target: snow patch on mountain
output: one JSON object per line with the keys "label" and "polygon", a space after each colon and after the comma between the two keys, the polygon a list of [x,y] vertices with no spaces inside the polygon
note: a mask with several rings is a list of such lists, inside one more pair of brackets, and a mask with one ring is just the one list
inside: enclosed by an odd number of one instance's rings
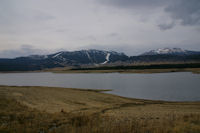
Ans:
{"label": "snow patch on mountain", "polygon": [[171,48],[173,49],[167,48],[162,48],[164,49],[159,49],[155,50],[156,53],[161,54],[175,53],[179,53],[184,52],[186,51],[179,48]]}
{"label": "snow patch on mountain", "polygon": [[110,53],[107,53],[106,57],[106,61],[100,64],[107,64],[105,63],[109,62],[110,58]]}
{"label": "snow patch on mountain", "polygon": [[181,48],[158,48],[160,49],[152,50],[148,52],[143,53],[142,55],[149,55],[164,54],[183,54],[187,52],[186,50],[182,50]]}
{"label": "snow patch on mountain", "polygon": [[92,60],[87,50],[86,52],[86,56],[87,54],[88,59],[92,61]]}
{"label": "snow patch on mountain", "polygon": [[61,52],[59,53],[58,53],[51,58],[55,58],[61,54],[63,53]]}

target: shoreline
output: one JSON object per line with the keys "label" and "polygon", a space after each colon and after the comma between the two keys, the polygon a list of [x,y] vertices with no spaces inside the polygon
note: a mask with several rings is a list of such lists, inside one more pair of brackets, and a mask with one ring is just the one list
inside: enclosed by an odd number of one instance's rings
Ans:
{"label": "shoreline", "polygon": [[200,103],[200,100],[195,100],[187,101],[189,100],[184,101],[180,100],[167,100],[153,99],[137,98],[131,97],[121,96],[116,94],[108,93],[103,93],[106,92],[114,91],[111,89],[95,89],[79,88],[71,88],[61,87],[45,86],[32,86],[16,85],[1,85],[0,83],[0,89],[3,88],[9,87],[14,88],[37,88],[44,89],[42,88],[56,89],[67,89],[76,91],[85,92],[90,92],[99,93],[107,95],[109,95],[125,99],[132,100],[140,100],[144,101],[159,102],[174,103]]}
{"label": "shoreline", "polygon": [[[81,92],[86,92],[100,94],[103,96],[103,95],[107,96],[111,96],[112,98],[112,96],[124,99],[131,100],[143,101],[159,103],[199,103],[200,105],[200,101],[199,100],[197,101],[176,101],[160,100],[145,99],[139,98],[134,98],[122,96],[114,94],[109,93],[105,93],[103,92],[112,91],[111,89],[90,89],[74,88],[59,87],[43,86],[29,86],[7,85],[0,85],[0,89],[5,88],[12,88],[12,90],[11,91],[16,89],[16,90],[21,88],[26,89],[28,90],[26,91],[30,91],[28,89],[32,89],[31,91],[34,91],[34,89],[47,89],[52,90],[50,89],[57,91],[62,90],[69,91],[67,90],[83,93]],[[56,90],[57,89],[59,90]]]}

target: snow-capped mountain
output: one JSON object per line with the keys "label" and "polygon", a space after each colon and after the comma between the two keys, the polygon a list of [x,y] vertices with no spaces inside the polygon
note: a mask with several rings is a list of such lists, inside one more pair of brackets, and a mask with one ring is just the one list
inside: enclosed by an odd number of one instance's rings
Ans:
{"label": "snow-capped mountain", "polygon": [[64,67],[72,66],[74,67],[89,66],[94,65],[92,66],[110,65],[112,62],[112,65],[121,65],[128,64],[128,65],[141,62],[143,63],[148,62],[146,63],[159,62],[200,62],[200,52],[193,51],[183,50],[179,48],[166,48],[162,49],[152,50],[141,55],[137,56],[128,56],[123,53],[119,53],[114,51],[94,50],[96,49],[89,50],[71,51],[63,51],[52,54],[46,55],[32,55],[24,57],[20,57],[12,59],[0,59],[0,71],[25,71],[40,70],[49,68]]}
{"label": "snow-capped mountain", "polygon": [[184,50],[180,48],[159,48],[159,49],[148,51],[150,52],[146,52],[140,55],[160,55],[158,54],[163,55],[168,55],[166,54],[173,55],[186,55],[195,54],[199,54],[200,52],[192,51]]}
{"label": "snow-capped mountain", "polygon": [[68,51],[63,51],[48,55],[32,55],[24,57],[20,57],[12,59],[0,59],[0,71],[20,71],[35,70],[39,70],[49,68],[62,67],[73,66],[92,65],[106,65],[110,63],[118,62],[122,62],[127,60],[130,58],[129,57],[122,53],[111,51],[96,50],[92,49],[93,50]]}
{"label": "snow-capped mountain", "polygon": [[70,51],[64,51],[49,55],[48,54],[48,59],[50,59],[58,62],[64,64],[104,64],[119,61],[124,61],[128,59],[128,55],[127,57],[125,54],[112,51],[108,51],[98,50],[93,49],[91,50],[85,50],[69,52]]}

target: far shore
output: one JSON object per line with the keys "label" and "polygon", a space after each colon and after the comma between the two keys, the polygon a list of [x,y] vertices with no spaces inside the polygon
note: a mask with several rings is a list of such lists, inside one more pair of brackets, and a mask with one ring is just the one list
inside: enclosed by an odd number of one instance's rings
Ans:
{"label": "far shore", "polygon": [[56,68],[52,69],[41,70],[31,71],[0,71],[0,73],[30,73],[46,72],[59,73],[129,73],[146,74],[161,73],[165,73],[182,72],[191,72],[195,74],[200,74],[200,68],[176,68],[170,69],[172,68],[168,69],[138,69],[140,70],[136,69],[118,69],[114,70],[116,69],[108,70],[75,70],[63,68]]}
{"label": "far shore", "polygon": [[159,73],[165,73],[180,72],[191,72],[195,74],[200,74],[200,68],[185,68],[181,69],[175,68],[173,69],[143,69],[139,70],[131,69],[121,69],[113,70],[115,69],[111,70],[77,70],[65,69],[61,70],[57,69],[56,71],[56,69],[52,70],[46,70],[45,72],[61,73],[136,73],[140,74],[138,73],[144,74]]}
{"label": "far shore", "polygon": [[63,67],[51,68],[39,70],[21,71],[0,71],[0,73],[25,73],[44,72],[63,73],[145,73],[143,74],[150,73],[161,73],[180,72],[191,72],[196,74],[200,74],[200,63],[198,62],[176,63],[169,62],[165,63],[142,63],[131,65],[114,65],[110,64],[101,66],[93,66],[95,65],[89,66],[81,66],[77,67],[73,66]]}

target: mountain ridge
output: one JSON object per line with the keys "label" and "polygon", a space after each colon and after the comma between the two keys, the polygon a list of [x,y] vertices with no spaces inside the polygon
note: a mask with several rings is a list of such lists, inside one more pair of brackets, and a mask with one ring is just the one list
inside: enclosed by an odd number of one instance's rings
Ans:
{"label": "mountain ridge", "polygon": [[59,67],[65,67],[69,66],[78,67],[90,65],[97,66],[108,65],[112,64],[119,65],[123,64],[127,65],[136,63],[141,62],[147,62],[145,63],[154,62],[200,62],[200,52],[196,51],[193,51],[183,50],[179,48],[174,48],[172,49],[166,48],[162,49],[154,50],[149,51],[137,56],[127,56],[126,54],[118,52],[92,49],[88,50],[72,51],[62,51],[55,53],[47,55],[32,55],[24,57],[19,57],[12,59],[0,59],[0,71],[25,71],[40,70]]}
{"label": "mountain ridge", "polygon": [[164,55],[164,54],[177,55],[187,55],[196,54],[200,54],[200,52],[198,51],[194,51],[184,50],[180,48],[160,48],[158,49],[149,51],[142,54],[140,55],[155,55],[159,54]]}

